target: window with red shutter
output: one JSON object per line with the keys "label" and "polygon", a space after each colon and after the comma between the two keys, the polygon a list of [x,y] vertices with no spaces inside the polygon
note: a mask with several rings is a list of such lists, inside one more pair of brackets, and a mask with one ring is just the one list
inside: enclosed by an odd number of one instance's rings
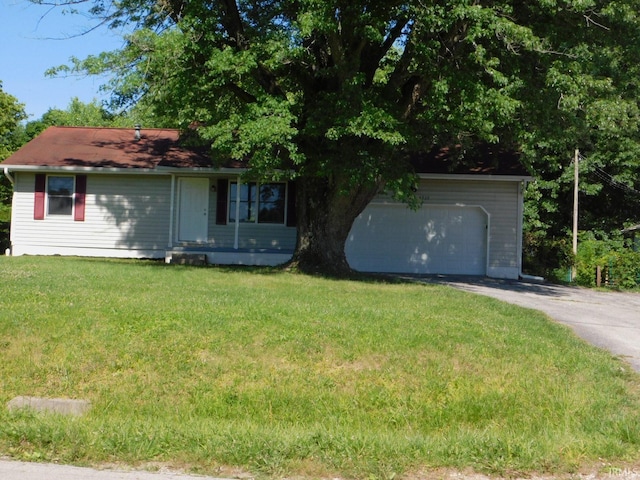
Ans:
{"label": "window with red shutter", "polygon": [[34,199],[34,220],[44,220],[46,216],[73,216],[74,221],[84,221],[85,217],[85,211],[87,179],[86,175],[69,176],[36,174],[35,178]]}

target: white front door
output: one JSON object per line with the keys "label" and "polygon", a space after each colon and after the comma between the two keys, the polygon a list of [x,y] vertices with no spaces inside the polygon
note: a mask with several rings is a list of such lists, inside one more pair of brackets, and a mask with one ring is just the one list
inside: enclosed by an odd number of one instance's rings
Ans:
{"label": "white front door", "polygon": [[179,179],[179,187],[178,240],[188,242],[207,242],[209,199],[209,179],[205,178],[195,178],[185,177]]}

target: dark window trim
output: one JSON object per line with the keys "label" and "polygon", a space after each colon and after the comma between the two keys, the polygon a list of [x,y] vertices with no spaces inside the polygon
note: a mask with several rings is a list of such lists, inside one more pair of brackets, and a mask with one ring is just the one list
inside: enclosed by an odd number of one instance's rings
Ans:
{"label": "dark window trim", "polygon": [[[241,221],[240,223],[254,224],[259,225],[280,225],[288,227],[293,227],[297,226],[296,208],[295,203],[296,199],[295,182],[289,181],[280,181],[278,182],[248,182],[240,183],[240,185],[252,184],[257,186],[256,199],[256,207],[255,220],[251,221]],[[282,222],[259,222],[259,187],[266,184],[276,184],[285,186],[284,216]],[[224,189],[226,204],[224,205],[225,223],[236,223],[231,218],[235,212],[231,212],[232,205],[235,205],[235,198],[231,199],[232,190],[231,185],[239,183],[237,179],[229,179],[224,181],[225,185]],[[222,193],[219,180],[218,194],[220,200]],[[219,200],[217,214],[219,216],[221,204]]]}
{"label": "dark window trim", "polygon": [[[230,217],[236,213],[231,211],[232,205],[235,205],[235,198],[231,198],[231,184],[250,185],[256,185],[256,191],[255,220],[249,221],[242,221],[239,223],[244,223],[260,225],[271,225],[295,226],[295,222],[293,225],[289,225],[289,213],[291,206],[294,206],[291,211],[295,211],[295,207],[290,199],[290,186],[291,182],[247,182],[241,183],[236,180],[238,179],[229,179],[228,182],[227,203],[225,211],[227,219],[229,223],[236,223]],[[284,193],[285,197],[283,207],[284,209],[282,222],[260,222],[260,185],[273,185],[285,185]],[[293,202],[296,202],[294,197]]]}

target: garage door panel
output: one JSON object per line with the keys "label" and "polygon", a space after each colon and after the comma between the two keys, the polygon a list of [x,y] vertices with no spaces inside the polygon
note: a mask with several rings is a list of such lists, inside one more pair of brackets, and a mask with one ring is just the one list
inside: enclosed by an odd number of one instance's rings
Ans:
{"label": "garage door panel", "polygon": [[484,275],[486,271],[486,229],[487,221],[485,212],[478,208],[426,206],[414,212],[402,205],[370,205],[355,221],[345,247],[347,258],[352,268],[362,271],[383,272],[462,274]]}

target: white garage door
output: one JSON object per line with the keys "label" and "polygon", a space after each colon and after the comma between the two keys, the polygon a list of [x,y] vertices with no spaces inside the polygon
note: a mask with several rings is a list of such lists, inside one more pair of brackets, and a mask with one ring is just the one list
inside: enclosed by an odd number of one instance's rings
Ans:
{"label": "white garage door", "polygon": [[368,206],[355,221],[348,238],[345,248],[347,259],[351,267],[358,271],[400,273],[486,275],[487,238],[488,219],[485,211],[477,207],[433,206],[424,206],[417,211],[412,211],[404,205],[373,205]]}

